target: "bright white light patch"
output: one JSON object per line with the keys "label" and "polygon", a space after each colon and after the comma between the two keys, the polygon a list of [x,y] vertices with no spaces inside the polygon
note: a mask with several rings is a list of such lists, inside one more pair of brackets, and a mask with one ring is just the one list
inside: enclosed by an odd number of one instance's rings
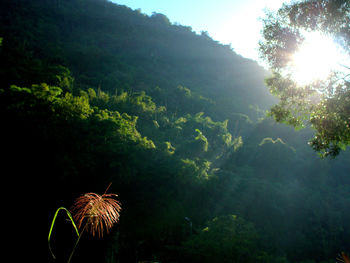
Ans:
{"label": "bright white light patch", "polygon": [[305,40],[297,52],[293,55],[291,63],[292,78],[300,85],[305,85],[317,80],[326,80],[332,71],[340,71],[345,69],[341,66],[346,56],[344,50],[330,38],[318,32],[313,32],[304,34]]}

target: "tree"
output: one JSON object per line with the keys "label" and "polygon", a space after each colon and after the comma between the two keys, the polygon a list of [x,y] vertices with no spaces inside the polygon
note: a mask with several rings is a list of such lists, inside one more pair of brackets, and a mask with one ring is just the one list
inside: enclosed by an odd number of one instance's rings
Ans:
{"label": "tree", "polygon": [[155,21],[156,21],[161,24],[170,25],[170,21],[164,14],[153,12],[151,18]]}
{"label": "tree", "polygon": [[[315,131],[315,136],[310,142],[311,147],[323,157],[330,156],[335,157],[350,144],[350,82],[348,73],[334,72],[324,81],[316,81],[306,85],[299,85],[292,78],[288,68],[291,56],[305,40],[303,32],[318,31],[337,39],[347,53],[350,53],[350,2],[343,0],[306,0],[290,4],[284,4],[276,13],[268,12],[263,22],[263,39],[260,43],[260,55],[271,67],[273,75],[265,81],[271,92],[280,99],[279,103],[271,108],[270,113],[278,122],[283,122],[298,128],[310,125]],[[349,70],[348,66],[344,66],[344,70]]]}
{"label": "tree", "polygon": [[[259,236],[257,231],[252,223],[248,222],[242,218],[235,215],[223,215],[225,216],[216,217],[210,221],[206,227],[198,233],[194,234],[190,239],[183,243],[184,255],[186,262],[266,262],[266,255],[262,251],[259,242]],[[267,262],[276,262],[271,260]]]}

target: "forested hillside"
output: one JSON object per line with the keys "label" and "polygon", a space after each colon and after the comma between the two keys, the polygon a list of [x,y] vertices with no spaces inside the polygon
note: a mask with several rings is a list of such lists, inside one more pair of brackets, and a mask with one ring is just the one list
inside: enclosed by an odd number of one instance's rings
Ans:
{"label": "forested hillside", "polygon": [[[343,152],[335,159],[322,160],[306,144],[312,133],[308,129],[296,131],[265,117],[265,111],[276,102],[264,85],[264,78],[269,74],[255,62],[239,56],[228,46],[218,43],[205,33],[197,34],[189,27],[172,24],[165,15],[154,13],[151,17],[105,0],[1,0],[0,5],[0,111],[2,123],[1,134],[5,156],[1,159],[5,187],[13,188],[29,201],[21,203],[21,210],[12,212],[26,214],[29,222],[38,220],[44,223],[37,228],[31,227],[31,234],[46,237],[55,211],[60,206],[70,207],[77,196],[89,192],[103,193],[112,181],[109,192],[117,193],[122,206],[120,221],[103,240],[83,236],[72,262],[248,262],[319,263],[334,262],[337,253],[350,249],[350,152]],[[47,250],[48,262],[66,262],[75,240],[70,223],[59,217],[51,245],[57,257],[55,261]],[[34,209],[39,200],[45,204]]]}

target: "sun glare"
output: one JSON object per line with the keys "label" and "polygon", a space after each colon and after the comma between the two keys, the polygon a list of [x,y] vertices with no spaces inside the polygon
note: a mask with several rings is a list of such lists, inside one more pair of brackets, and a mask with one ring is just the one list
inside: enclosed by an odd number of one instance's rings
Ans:
{"label": "sun glare", "polygon": [[305,85],[317,80],[323,80],[327,79],[332,71],[344,71],[343,62],[347,56],[342,48],[332,39],[318,32],[313,32],[304,34],[305,40],[296,53],[292,56],[291,65],[292,78],[300,85]]}

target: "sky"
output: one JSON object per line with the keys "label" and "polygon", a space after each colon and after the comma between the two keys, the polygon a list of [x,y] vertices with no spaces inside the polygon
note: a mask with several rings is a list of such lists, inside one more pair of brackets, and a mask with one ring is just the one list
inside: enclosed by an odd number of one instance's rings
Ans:
{"label": "sky", "polygon": [[264,17],[264,9],[277,10],[287,0],[111,0],[120,5],[125,5],[133,9],[140,8],[142,13],[150,15],[154,12],[161,13],[167,16],[172,23],[178,23],[184,26],[189,26],[198,33],[206,30],[213,39],[223,44],[230,44],[234,51],[244,57],[259,61],[258,51],[257,50],[262,24],[259,19]]}

